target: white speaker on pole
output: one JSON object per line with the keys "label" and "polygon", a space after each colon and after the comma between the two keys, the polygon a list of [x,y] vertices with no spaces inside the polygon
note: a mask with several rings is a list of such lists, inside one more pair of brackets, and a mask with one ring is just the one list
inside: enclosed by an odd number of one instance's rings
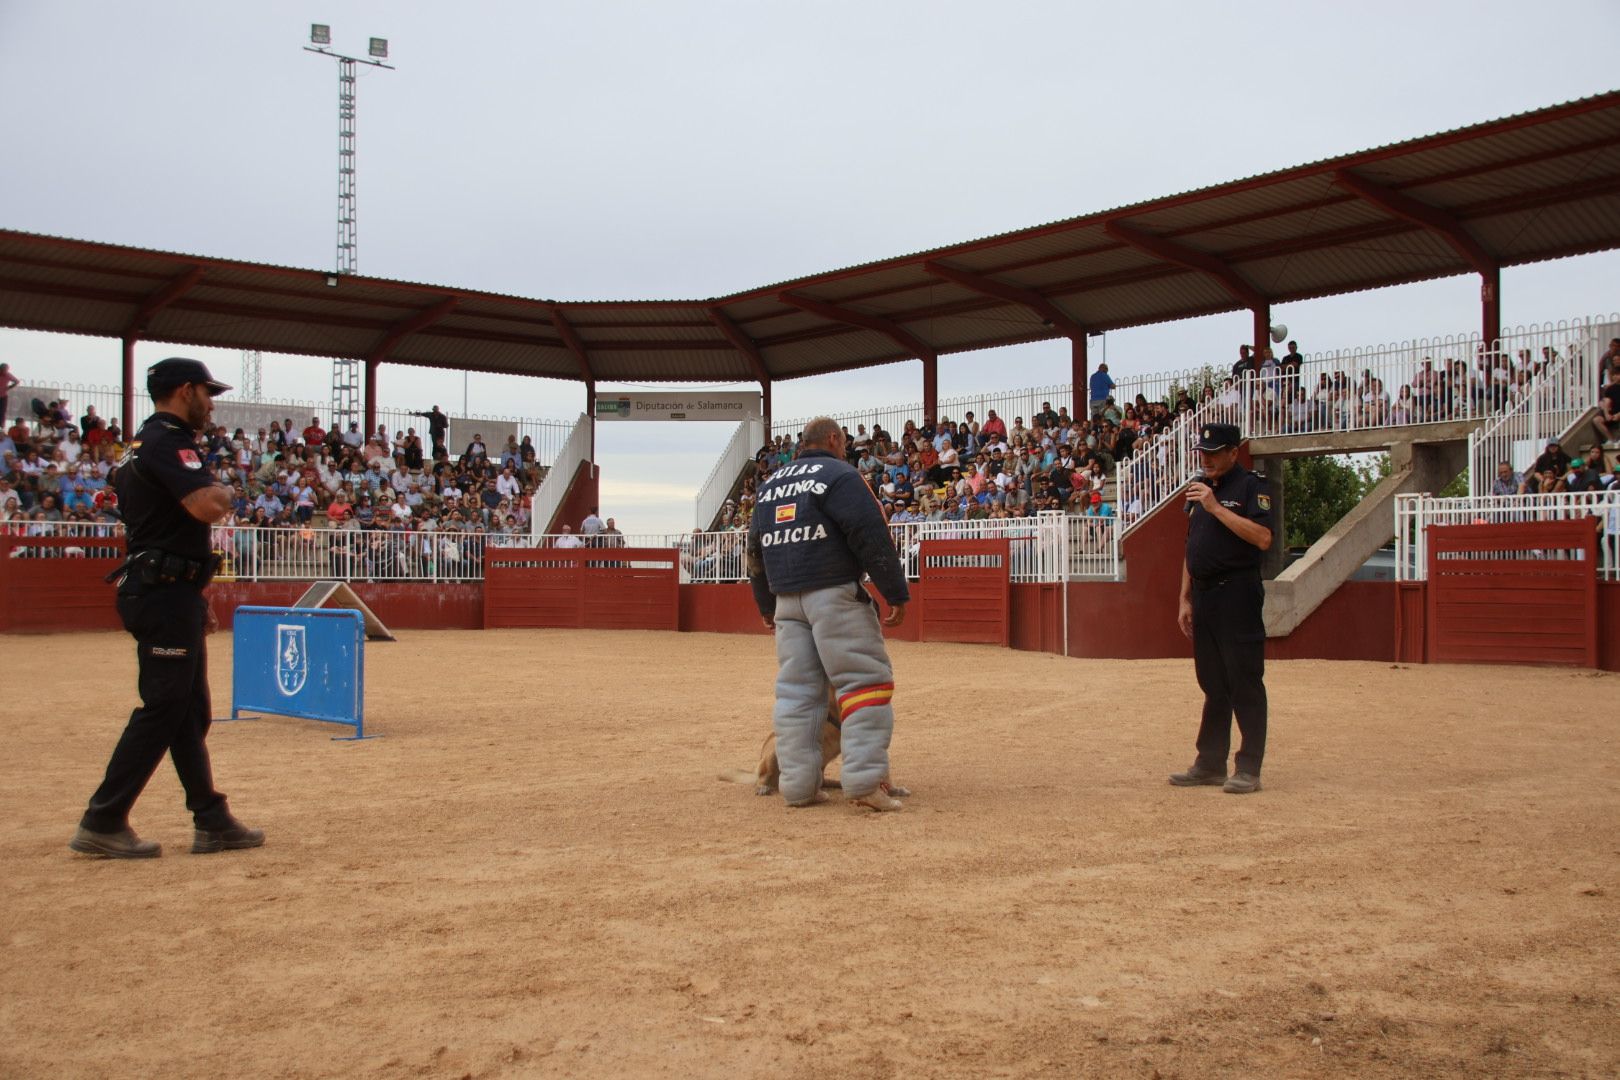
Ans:
{"label": "white speaker on pole", "polygon": [[1282,343],[1287,339],[1288,329],[1286,325],[1281,323],[1273,325],[1270,329],[1270,334],[1274,343]]}

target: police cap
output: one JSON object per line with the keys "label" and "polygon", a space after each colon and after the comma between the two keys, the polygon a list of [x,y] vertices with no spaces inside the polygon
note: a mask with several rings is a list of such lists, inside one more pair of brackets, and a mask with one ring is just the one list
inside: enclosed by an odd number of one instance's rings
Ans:
{"label": "police cap", "polygon": [[1204,452],[1235,448],[1241,444],[1240,428],[1234,424],[1212,423],[1202,426],[1195,449]]}
{"label": "police cap", "polygon": [[230,386],[214,379],[205,364],[195,359],[179,357],[169,357],[158,362],[147,368],[147,388],[149,395],[156,399],[184,385],[199,384],[204,385],[212,397],[230,390]]}

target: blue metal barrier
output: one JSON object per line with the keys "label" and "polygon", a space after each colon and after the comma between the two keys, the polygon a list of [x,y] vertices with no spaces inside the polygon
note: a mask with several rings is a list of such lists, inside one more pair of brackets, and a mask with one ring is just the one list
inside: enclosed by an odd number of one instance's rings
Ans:
{"label": "blue metal barrier", "polygon": [[302,609],[244,606],[235,610],[233,636],[233,697],[231,719],[238,719],[245,710],[311,719],[353,726],[355,734],[334,739],[367,739],[363,725],[365,626],[361,612],[347,609]]}

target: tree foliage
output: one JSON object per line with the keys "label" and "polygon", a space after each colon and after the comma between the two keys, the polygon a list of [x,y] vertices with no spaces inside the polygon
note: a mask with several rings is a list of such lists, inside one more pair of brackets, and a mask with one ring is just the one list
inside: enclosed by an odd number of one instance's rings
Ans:
{"label": "tree foliage", "polygon": [[1290,548],[1308,548],[1354,508],[1364,494],[1377,480],[1365,465],[1361,470],[1342,457],[1315,456],[1289,459],[1284,463],[1284,542]]}

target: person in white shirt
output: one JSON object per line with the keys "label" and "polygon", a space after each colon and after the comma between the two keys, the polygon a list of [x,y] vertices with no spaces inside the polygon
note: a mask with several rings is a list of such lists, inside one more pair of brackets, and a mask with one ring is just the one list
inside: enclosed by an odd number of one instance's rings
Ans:
{"label": "person in white shirt", "polygon": [[555,539],[554,546],[558,548],[578,548],[582,546],[582,542],[580,538],[572,533],[572,528],[565,523],[562,527],[562,533]]}
{"label": "person in white shirt", "polygon": [[[522,484],[509,465],[496,480],[496,489],[503,496],[512,497],[521,493]],[[590,522],[595,515],[593,510],[592,515],[587,517],[583,530],[587,533],[599,532],[601,528],[600,519],[597,519],[597,529],[590,529]]]}

